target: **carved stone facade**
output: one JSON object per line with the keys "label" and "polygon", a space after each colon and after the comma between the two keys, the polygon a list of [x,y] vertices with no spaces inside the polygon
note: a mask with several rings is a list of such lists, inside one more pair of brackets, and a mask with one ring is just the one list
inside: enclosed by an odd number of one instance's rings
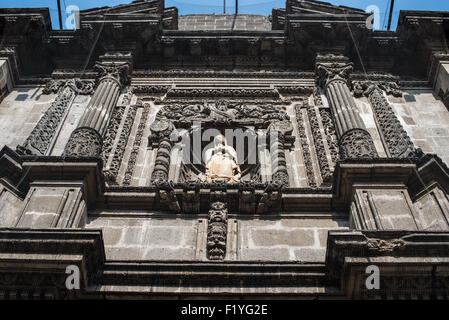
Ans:
{"label": "carved stone facade", "polygon": [[[154,297],[199,298],[329,298],[398,299],[418,297],[448,297],[449,221],[449,115],[449,55],[439,51],[449,39],[433,24],[448,26],[449,13],[403,12],[399,20],[401,32],[380,33],[365,28],[369,15],[365,11],[309,0],[287,1],[285,9],[274,9],[271,20],[250,15],[237,16],[244,29],[223,30],[209,24],[222,16],[207,16],[208,23],[192,24],[193,16],[179,16],[174,8],[164,8],[163,1],[137,1],[117,7],[80,11],[80,30],[51,31],[47,9],[0,9],[0,30],[9,30],[0,46],[0,129],[0,246],[0,298],[44,297],[53,299]],[[80,290],[70,291],[62,285],[66,264],[79,266],[82,277]],[[367,291],[365,268],[373,263],[381,268],[381,290]],[[341,16],[350,17],[351,34]],[[354,51],[354,40],[365,44]],[[312,11],[317,19],[309,19]]]}

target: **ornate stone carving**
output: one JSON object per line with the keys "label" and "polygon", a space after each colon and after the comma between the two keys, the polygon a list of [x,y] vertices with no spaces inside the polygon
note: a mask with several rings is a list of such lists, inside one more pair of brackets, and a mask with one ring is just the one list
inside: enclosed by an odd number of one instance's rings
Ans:
{"label": "ornate stone carving", "polygon": [[351,129],[344,134],[340,139],[339,143],[341,155],[341,158],[371,158],[378,157],[378,155],[371,137],[367,131],[362,129]]}
{"label": "ornate stone carving", "polygon": [[116,147],[111,162],[107,168],[103,171],[106,181],[113,184],[116,183],[117,176],[123,159],[123,155],[125,151],[136,114],[136,106],[130,106],[127,113]]}
{"label": "ornate stone carving", "polygon": [[107,162],[111,153],[113,149],[114,142],[117,134],[120,128],[120,126],[126,107],[116,107],[112,113],[111,120],[108,126],[108,129],[106,133],[103,145],[102,156],[105,167],[107,167]]}
{"label": "ornate stone carving", "polygon": [[100,157],[102,150],[102,137],[95,129],[87,127],[79,127],[73,131],[66,146],[64,151],[63,156],[80,157]]}
{"label": "ornate stone carving", "polygon": [[58,93],[58,95],[36,125],[31,133],[22,146],[17,147],[17,152],[24,154],[36,153],[38,154],[45,155],[51,146],[51,145],[54,140],[56,132],[68,110],[76,94],[92,94],[94,86],[94,81],[90,80],[71,79],[67,80],[57,80],[51,79],[43,90],[43,94]]}
{"label": "ornate stone carving", "polygon": [[224,260],[226,253],[227,225],[227,214],[228,212],[226,203],[217,201],[212,203],[208,215],[208,221],[207,244],[207,255],[208,259],[213,260]]}
{"label": "ornate stone carving", "polygon": [[234,183],[239,182],[241,175],[241,171],[239,165],[238,166],[237,154],[234,148],[226,144],[226,138],[221,134],[214,137],[214,147],[209,149],[205,153],[205,163],[206,171],[202,180],[209,182],[221,180],[230,183]]}
{"label": "ornate stone carving", "polygon": [[173,129],[173,125],[170,121],[164,120],[155,120],[150,127],[151,130],[150,141],[153,145],[157,145],[158,147],[156,155],[155,166],[152,175],[151,179],[153,184],[157,185],[164,182],[168,180],[168,176],[170,163],[171,152],[173,144],[170,138],[170,134],[172,133]]}
{"label": "ornate stone carving", "polygon": [[317,82],[321,87],[325,88],[333,81],[338,80],[343,81],[346,83],[353,69],[353,63],[340,63],[334,62],[332,63],[318,63],[316,69],[317,67]]}
{"label": "ornate stone carving", "polygon": [[[318,62],[316,66],[317,78],[317,82],[325,91],[335,123],[341,154],[341,158],[372,157],[377,157],[377,153],[371,136],[366,130],[363,122],[358,112],[356,104],[348,86],[348,80],[353,68],[352,63],[344,62],[344,57],[334,56],[326,56],[322,59],[328,59],[340,62],[328,62],[324,63]],[[317,60],[323,58],[319,56]]]}
{"label": "ornate stone carving", "polygon": [[270,128],[270,149],[272,168],[272,181],[277,184],[282,186],[289,187],[289,178],[286,161],[285,154],[284,139],[284,133],[276,128]]}
{"label": "ornate stone carving", "polygon": [[125,172],[123,183],[125,185],[130,185],[134,169],[140,149],[143,135],[147,122],[149,113],[151,108],[149,104],[145,104],[140,120],[130,156],[128,162],[127,168]]}
{"label": "ornate stone carving", "polygon": [[[388,152],[389,156],[398,158],[407,157],[413,154],[415,149],[411,140],[407,133],[403,128],[400,122],[397,118],[391,106],[383,94],[382,89],[396,96],[403,95],[397,88],[397,85],[388,85],[371,82],[359,82],[354,84],[354,92],[356,95],[361,94],[367,96],[373,109],[377,124],[383,138],[384,144]],[[389,87],[391,90],[387,91]]]}
{"label": "ornate stone carving", "polygon": [[168,99],[169,98],[198,97],[242,97],[253,98],[257,97],[270,98],[279,98],[279,93],[272,89],[171,89],[167,94]]}
{"label": "ornate stone carving", "polygon": [[200,121],[204,123],[219,123],[223,124],[227,123],[250,124],[259,127],[267,127],[271,122],[284,121],[290,120],[285,111],[285,107],[268,104],[257,105],[242,103],[231,102],[226,100],[219,100],[214,103],[192,104],[176,104],[162,107],[157,116],[158,119],[166,119],[172,121],[176,127],[189,127],[193,121]]}
{"label": "ornate stone carving", "polygon": [[273,182],[267,182],[263,193],[258,202],[257,207],[257,213],[260,214],[269,213],[267,212],[274,213],[279,212],[282,206],[282,185],[272,181]]}
{"label": "ornate stone carving", "polygon": [[334,124],[331,117],[329,109],[321,108],[319,110],[324,129],[327,142],[331,156],[332,161],[334,164],[339,160],[339,156],[338,141],[336,133]]}
{"label": "ornate stone carving", "polygon": [[314,142],[314,144],[323,182],[329,182],[332,176],[332,174],[327,156],[326,151],[324,144],[324,140],[322,135],[317,114],[317,111],[313,105],[309,104],[308,108],[307,108],[310,125]]}
{"label": "ornate stone carving", "polygon": [[386,240],[373,238],[367,238],[367,242],[366,244],[367,246],[369,251],[375,251],[378,253],[392,253],[394,252],[405,245],[405,241],[402,239],[390,239]]}
{"label": "ornate stone carving", "polygon": [[121,88],[130,80],[128,75],[130,70],[130,64],[126,62],[97,62],[94,67],[97,71],[99,75],[100,82],[105,79],[110,79],[114,80],[118,83]]}
{"label": "ornate stone carving", "polygon": [[78,78],[73,79],[65,80],[57,80],[53,79],[48,82],[43,90],[43,94],[57,93],[61,88],[66,87],[70,87],[76,94],[87,95],[94,93],[95,81],[93,80],[82,80]]}
{"label": "ornate stone carving", "polygon": [[45,155],[53,142],[56,131],[68,110],[70,104],[73,100],[75,96],[74,90],[70,86],[66,86],[61,88],[56,98],[44,114],[35,127],[22,146],[18,146],[17,149],[18,153],[27,154],[36,153],[41,155]]}
{"label": "ornate stone carving", "polygon": [[134,89],[134,93],[139,94],[165,94],[171,87],[172,86],[156,85],[147,86],[143,85],[139,85],[141,86],[135,86]]}
{"label": "ornate stone carving", "polygon": [[301,103],[303,104],[295,104],[295,111],[297,123],[298,131],[298,137],[300,141],[303,158],[306,171],[307,179],[309,187],[315,187],[317,186],[316,182],[312,163],[312,159],[310,151],[310,147],[308,141],[305,128],[305,123],[304,118],[302,112],[302,107],[306,102]]}

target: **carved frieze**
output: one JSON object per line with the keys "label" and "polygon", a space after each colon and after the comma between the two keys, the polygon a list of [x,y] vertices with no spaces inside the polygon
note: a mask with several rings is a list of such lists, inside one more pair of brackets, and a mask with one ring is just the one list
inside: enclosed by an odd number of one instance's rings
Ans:
{"label": "carved frieze", "polygon": [[251,104],[231,102],[226,100],[219,100],[214,103],[192,104],[174,104],[162,107],[157,116],[158,119],[166,119],[172,121],[176,127],[183,127],[188,126],[194,121],[198,121],[212,123],[228,123],[251,124],[260,127],[267,127],[271,122],[288,121],[289,117],[285,111],[285,107],[271,104]]}
{"label": "carved frieze", "polygon": [[151,85],[147,86],[143,85],[133,86],[134,90],[134,93],[139,94],[165,94],[171,87],[172,86],[158,85]]}
{"label": "carved frieze", "polygon": [[207,242],[207,256],[209,260],[224,260],[226,253],[227,227],[227,217],[228,211],[226,203],[217,201],[212,203],[208,213],[208,219]]}
{"label": "carved frieze", "polygon": [[279,93],[272,89],[171,89],[167,94],[167,98],[202,97],[227,97],[250,98],[279,98]]}

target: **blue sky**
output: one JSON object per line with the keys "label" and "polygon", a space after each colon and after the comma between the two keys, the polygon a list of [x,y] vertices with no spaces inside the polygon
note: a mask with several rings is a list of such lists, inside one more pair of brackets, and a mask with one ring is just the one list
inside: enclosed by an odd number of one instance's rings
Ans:
{"label": "blue sky", "polygon": [[[179,9],[179,15],[198,13],[223,13],[223,0],[165,0],[166,7],[175,6]],[[426,10],[449,11],[449,0],[395,0],[394,16],[392,28],[396,29],[397,20],[400,10]],[[271,9],[285,7],[285,0],[239,0],[239,13],[244,13],[268,15],[271,14]],[[392,0],[328,0],[326,1],[336,5],[341,5],[363,9],[365,10],[368,6],[374,5],[378,7],[380,11],[379,15],[381,28],[386,26],[388,18],[388,8],[387,4]],[[57,0],[0,0],[0,7],[48,7],[51,13],[53,28],[59,28],[57,13]],[[132,0],[61,0],[62,10],[66,7],[73,5],[78,6],[81,10],[94,7],[111,6],[132,2]],[[226,0],[227,13],[234,13],[234,8],[235,0]],[[65,15],[63,12],[63,21],[65,21]]]}

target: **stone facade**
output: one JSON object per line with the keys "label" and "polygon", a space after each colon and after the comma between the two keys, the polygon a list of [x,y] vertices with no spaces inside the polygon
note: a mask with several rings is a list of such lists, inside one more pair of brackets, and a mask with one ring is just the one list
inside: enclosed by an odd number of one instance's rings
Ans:
{"label": "stone facade", "polygon": [[[397,32],[376,32],[366,29],[367,12],[317,1],[288,1],[285,9],[275,9],[271,17],[239,15],[234,29],[231,15],[197,15],[178,17],[176,8],[164,8],[163,1],[155,0],[80,12],[80,31],[51,31],[48,9],[0,9],[0,30],[9,30],[0,48],[0,209],[0,297],[8,299],[35,298],[70,299],[74,298],[191,297],[336,298],[449,298],[449,54],[444,49],[449,29],[449,12],[401,12]],[[209,130],[215,130],[213,136],[232,130],[245,136],[235,135],[227,142],[240,158],[238,177],[233,180],[205,179],[205,164],[194,154],[188,160],[184,153],[195,149],[195,135],[200,135],[198,149],[206,153],[210,140],[200,138]],[[65,267],[72,264],[81,268],[81,288],[73,291],[64,287]],[[365,267],[374,264],[380,268],[381,289],[370,291],[365,286]]]}

